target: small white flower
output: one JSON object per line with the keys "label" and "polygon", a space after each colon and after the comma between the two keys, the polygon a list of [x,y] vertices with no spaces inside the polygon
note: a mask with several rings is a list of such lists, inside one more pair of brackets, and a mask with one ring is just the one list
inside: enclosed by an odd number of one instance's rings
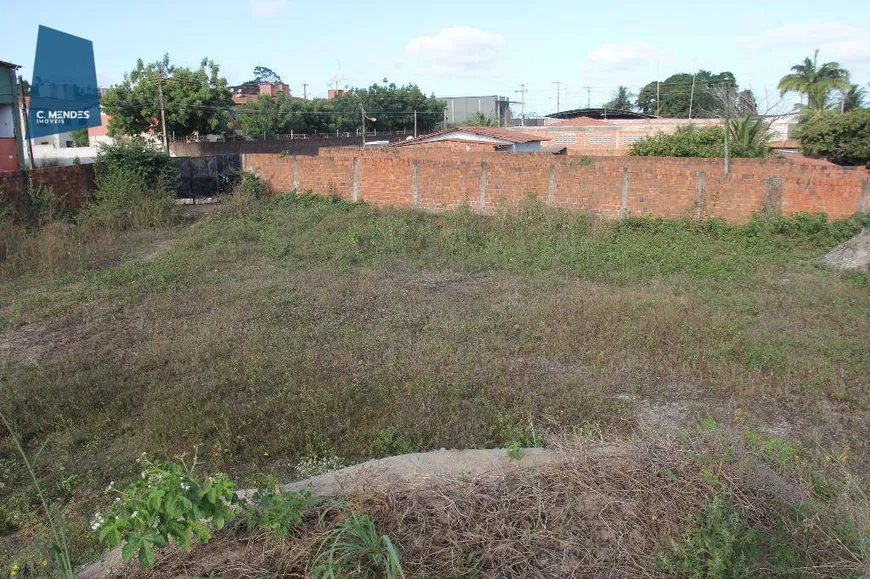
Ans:
{"label": "small white flower", "polygon": [[100,529],[104,523],[104,520],[101,514],[98,511],[94,516],[91,522],[91,527],[92,531],[96,531]]}
{"label": "small white flower", "polygon": [[114,502],[118,503],[119,501],[120,503],[120,497],[115,497]]}
{"label": "small white flower", "polygon": [[186,483],[182,482],[180,486],[181,486],[182,490],[186,491],[190,490],[190,485]]}

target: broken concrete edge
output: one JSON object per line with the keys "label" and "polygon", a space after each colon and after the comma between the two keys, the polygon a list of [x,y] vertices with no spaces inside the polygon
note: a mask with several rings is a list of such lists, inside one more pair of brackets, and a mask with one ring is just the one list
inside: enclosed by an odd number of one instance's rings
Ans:
{"label": "broken concrete edge", "polygon": [[[309,491],[313,497],[337,497],[368,492],[406,490],[445,480],[497,479],[517,470],[530,470],[592,457],[598,458],[624,454],[627,447],[615,445],[603,445],[574,450],[555,450],[539,448],[522,448],[511,457],[506,449],[488,449],[442,450],[401,455],[372,460],[281,486],[280,490],[285,493]],[[80,568],[75,575],[80,579],[94,579],[119,570],[122,564],[120,547],[105,554],[98,560]],[[237,496],[246,502],[250,501],[257,489],[237,490]]]}

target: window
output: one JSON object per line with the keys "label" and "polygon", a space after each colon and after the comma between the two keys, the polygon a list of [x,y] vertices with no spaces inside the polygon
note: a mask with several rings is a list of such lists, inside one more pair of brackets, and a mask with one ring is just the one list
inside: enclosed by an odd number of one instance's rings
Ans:
{"label": "window", "polygon": [[593,145],[610,145],[612,142],[612,135],[596,135],[589,138],[589,143]]}
{"label": "window", "polygon": [[624,135],[622,138],[622,144],[627,145],[632,145],[645,137],[642,135]]}
{"label": "window", "polygon": [[577,144],[577,138],[576,134],[559,134],[554,137],[554,142],[561,144]]}

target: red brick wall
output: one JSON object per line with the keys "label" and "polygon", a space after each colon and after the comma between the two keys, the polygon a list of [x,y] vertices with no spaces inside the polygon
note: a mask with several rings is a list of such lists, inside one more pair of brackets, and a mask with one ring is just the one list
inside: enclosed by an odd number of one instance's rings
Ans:
{"label": "red brick wall", "polygon": [[88,193],[94,189],[94,178],[93,165],[87,164],[39,168],[28,171],[20,171],[0,172],[0,196],[8,202],[24,194],[30,181],[36,186],[44,185],[52,188],[56,194],[66,194],[66,202],[72,207],[79,207],[86,198]]}
{"label": "red brick wall", "polygon": [[[425,143],[421,143],[407,146],[409,149],[429,151],[433,149],[442,151],[447,150],[459,153],[474,152],[494,152],[496,147],[492,144],[465,141],[458,139],[454,140],[444,140]],[[413,152],[407,153],[413,155]]]}
{"label": "red brick wall", "polygon": [[466,203],[477,209],[491,212],[501,205],[515,203],[530,195],[554,205],[612,217],[624,215],[645,215],[675,218],[722,218],[735,222],[746,222],[753,214],[766,210],[789,214],[804,211],[826,213],[833,219],[846,217],[860,210],[866,211],[870,178],[865,171],[836,167],[798,165],[782,159],[733,159],[730,173],[725,175],[722,159],[623,157],[595,157],[584,159],[536,153],[464,153],[415,147],[390,150],[363,150],[359,148],[324,149],[319,156],[243,155],[243,168],[257,172],[277,191],[308,190],[324,194],[334,192],[347,199],[356,198],[378,205],[413,205],[415,201],[414,174],[416,170],[416,205],[424,209],[439,210]]}

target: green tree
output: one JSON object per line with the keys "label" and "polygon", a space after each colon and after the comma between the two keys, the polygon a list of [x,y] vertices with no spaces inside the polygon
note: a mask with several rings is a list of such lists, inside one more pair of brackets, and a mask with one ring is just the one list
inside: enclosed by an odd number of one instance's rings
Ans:
{"label": "green tree", "polygon": [[257,84],[276,84],[282,82],[281,77],[271,69],[267,67],[258,65],[254,69],[254,79]]}
{"label": "green tree", "polygon": [[146,64],[140,58],[134,70],[126,74],[122,83],[109,89],[101,101],[104,110],[111,118],[108,129],[111,136],[134,136],[149,132],[159,137],[162,133],[158,82],[162,83],[162,87],[165,103],[166,127],[169,136],[183,137],[195,134],[208,134],[227,129],[232,98],[226,79],[220,76],[219,66],[209,59],[203,59],[197,69],[173,66],[167,53],[160,61]]}
{"label": "green tree", "polygon": [[737,94],[734,110],[739,115],[744,115],[748,114],[753,116],[758,114],[758,105],[753,93],[750,89],[745,89]]}
{"label": "green tree", "polygon": [[851,84],[849,88],[842,96],[842,108],[843,112],[846,112],[865,107],[866,89],[856,84]]}
{"label": "green tree", "polygon": [[828,62],[818,66],[818,58],[819,50],[816,49],[813,58],[806,57],[802,62],[791,67],[792,72],[781,78],[778,85],[781,95],[791,92],[796,92],[800,95],[802,105],[804,96],[807,97],[806,107],[815,111],[822,111],[831,106],[830,95],[833,90],[849,91],[849,73],[836,62]]}
{"label": "green tree", "polygon": [[870,109],[860,108],[841,114],[837,111],[824,111],[817,114],[808,115],[803,118],[798,129],[797,136],[801,142],[801,151],[808,156],[823,158],[835,163],[845,165],[862,165],[870,164]]}
{"label": "green tree", "polygon": [[493,117],[489,117],[484,114],[480,112],[474,115],[463,123],[462,124],[470,126],[499,126],[498,118]]}
{"label": "green tree", "polygon": [[629,111],[634,108],[633,99],[637,96],[630,92],[627,87],[620,85],[612,95],[612,99],[604,105],[604,108]]}
{"label": "green tree", "polygon": [[[737,83],[733,73],[727,71],[714,74],[709,71],[701,70],[696,73],[679,73],[669,77],[659,84],[652,82],[644,86],[638,94],[636,107],[643,113],[653,115],[658,114],[663,117],[680,118],[688,118],[691,109],[692,118],[711,118],[717,116],[717,101],[714,91],[715,87],[725,85],[737,88]],[[657,101],[657,89],[659,97]]]}
{"label": "green tree", "polygon": [[261,95],[243,105],[237,106],[235,116],[236,120],[239,124],[244,135],[253,138],[273,138],[277,135],[285,132],[285,120],[280,113],[278,100],[282,95],[280,94],[274,99],[266,95]]}
{"label": "green tree", "polygon": [[87,128],[82,128],[71,132],[72,139],[75,147],[87,147],[89,144],[89,137]]}
{"label": "green tree", "polygon": [[415,85],[398,86],[385,80],[383,84],[374,84],[367,88],[351,90],[329,101],[320,99],[308,101],[280,93],[273,98],[262,95],[244,105],[236,107],[236,117],[245,135],[255,138],[271,137],[277,134],[327,132],[354,133],[361,128],[361,107],[365,109],[367,116],[376,118],[373,122],[367,121],[365,128],[369,131],[410,130],[414,128],[414,112],[417,111],[417,126],[419,133],[433,130],[443,118],[444,103],[433,95],[427,96]]}

